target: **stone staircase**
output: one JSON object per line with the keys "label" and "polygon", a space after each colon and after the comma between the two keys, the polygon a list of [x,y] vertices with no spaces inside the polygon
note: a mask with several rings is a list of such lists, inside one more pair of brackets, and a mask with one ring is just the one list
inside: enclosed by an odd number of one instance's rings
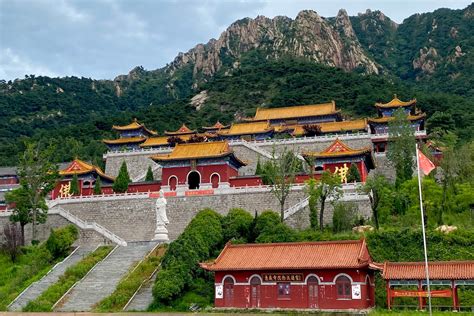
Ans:
{"label": "stone staircase", "polygon": [[82,246],[77,248],[66,258],[62,261],[57,264],[42,278],[36,282],[32,284],[25,290],[9,305],[8,309],[11,311],[21,311],[28,303],[30,301],[35,299],[42,293],[51,285],[57,282],[67,269],[77,263],[91,252],[97,247],[95,246]]}
{"label": "stone staircase", "polygon": [[152,289],[155,282],[157,273],[154,273],[153,276],[142,285],[137,292],[131,299],[125,307],[123,311],[146,311],[148,307],[153,301]]}
{"label": "stone staircase", "polygon": [[75,284],[72,289],[56,307],[54,311],[90,311],[99,301],[113,293],[118,283],[134,264],[141,260],[157,243],[152,241],[150,242],[129,242],[127,246],[118,246],[102,261],[97,264],[82,280]]}

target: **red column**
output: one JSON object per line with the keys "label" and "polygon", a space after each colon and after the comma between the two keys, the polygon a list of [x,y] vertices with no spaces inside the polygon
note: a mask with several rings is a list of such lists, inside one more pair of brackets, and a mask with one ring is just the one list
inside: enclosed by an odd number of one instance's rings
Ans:
{"label": "red column", "polygon": [[388,279],[387,281],[386,285],[387,299],[387,307],[390,311],[391,307],[391,295],[392,295]]}
{"label": "red column", "polygon": [[[419,302],[419,310],[422,310],[423,308],[423,299],[421,296],[418,298]],[[423,290],[422,283],[420,282],[422,282],[420,279],[418,286],[418,290],[421,291]]]}
{"label": "red column", "polygon": [[455,310],[455,311],[459,309],[459,305],[457,292],[457,288],[453,279],[452,282],[452,290],[453,306],[453,310]]}

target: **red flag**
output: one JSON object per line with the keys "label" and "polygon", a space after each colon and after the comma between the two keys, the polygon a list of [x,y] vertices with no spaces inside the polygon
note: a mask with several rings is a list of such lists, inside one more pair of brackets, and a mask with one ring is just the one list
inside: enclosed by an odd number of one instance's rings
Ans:
{"label": "red flag", "polygon": [[418,149],[418,153],[419,167],[421,171],[422,171],[424,175],[428,175],[435,167],[434,163],[431,161]]}

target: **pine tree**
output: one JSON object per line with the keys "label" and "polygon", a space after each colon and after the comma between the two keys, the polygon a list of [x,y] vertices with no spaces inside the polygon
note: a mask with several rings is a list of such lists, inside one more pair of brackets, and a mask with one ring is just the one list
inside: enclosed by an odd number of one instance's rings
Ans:
{"label": "pine tree", "polygon": [[128,190],[128,186],[131,181],[130,177],[129,176],[127,166],[125,162],[126,161],[124,161],[121,166],[119,173],[113,185],[113,191],[117,193],[124,193]]}
{"label": "pine tree", "polygon": [[258,158],[256,166],[255,175],[262,175],[262,166],[260,160],[260,156],[258,156]]}
{"label": "pine tree", "polygon": [[152,171],[151,166],[149,166],[146,174],[145,180],[146,182],[150,182],[154,181],[154,176]]}
{"label": "pine tree", "polygon": [[70,183],[71,187],[70,185],[69,193],[73,195],[78,195],[80,194],[79,183],[78,177],[75,173]]}
{"label": "pine tree", "polygon": [[356,164],[352,163],[350,167],[348,172],[347,181],[348,183],[357,182],[361,182],[361,176]]}
{"label": "pine tree", "polygon": [[94,195],[98,195],[102,194],[101,183],[100,177],[98,176],[97,176],[94,187],[93,191]]}

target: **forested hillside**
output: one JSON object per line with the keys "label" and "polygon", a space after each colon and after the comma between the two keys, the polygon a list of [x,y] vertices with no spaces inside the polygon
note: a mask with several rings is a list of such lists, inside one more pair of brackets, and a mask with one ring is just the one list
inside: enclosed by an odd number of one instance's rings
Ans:
{"label": "forested hillside", "polygon": [[[195,128],[220,120],[227,123],[252,114],[256,107],[265,106],[269,107],[335,101],[345,115],[364,117],[375,115],[373,104],[378,101],[389,101],[394,93],[403,99],[416,97],[421,108],[429,114],[428,128],[440,127],[456,132],[464,142],[474,137],[473,50],[473,4],[463,10],[440,9],[432,13],[411,16],[398,25],[378,11],[365,13],[349,19],[343,10],[334,18],[323,18],[311,11],[302,11],[295,20],[279,17],[272,20],[262,17],[237,21],[216,40],[195,47],[185,54],[180,54],[172,63],[161,69],[148,71],[138,66],[127,75],[119,76],[113,80],[98,80],[71,77],[61,78],[38,77],[33,75],[14,81],[0,81],[0,165],[16,165],[18,154],[23,151],[23,141],[30,139],[57,144],[56,161],[70,160],[75,156],[98,163],[105,148],[101,142],[103,137],[112,137],[111,126],[115,124],[125,124],[135,117],[150,127],[159,131],[176,129],[184,122]],[[301,41],[307,32],[320,27],[332,32],[337,44],[319,33],[308,39],[312,44],[300,50],[292,46],[292,36]],[[321,50],[343,47],[335,52],[336,60],[329,56],[318,57]],[[204,101],[200,106],[190,104],[191,98],[200,93]],[[258,42],[250,42],[247,31],[255,33]],[[208,56],[204,61],[197,56]]]}

